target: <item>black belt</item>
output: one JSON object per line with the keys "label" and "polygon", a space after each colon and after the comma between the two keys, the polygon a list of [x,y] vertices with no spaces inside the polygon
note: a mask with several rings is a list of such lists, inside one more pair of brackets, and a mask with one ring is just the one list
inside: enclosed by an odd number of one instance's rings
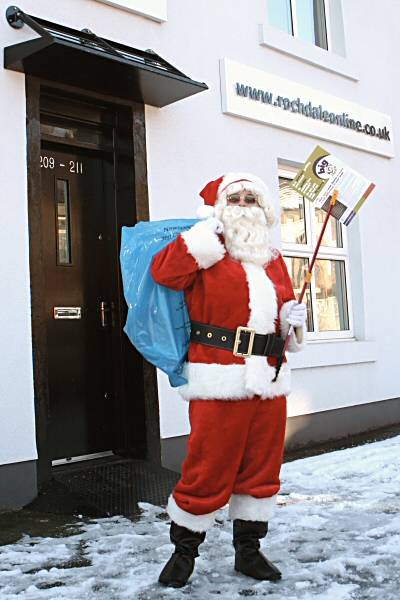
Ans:
{"label": "black belt", "polygon": [[248,327],[240,326],[233,330],[192,321],[191,324],[191,341],[214,347],[230,350],[236,356],[245,358],[252,355],[281,357],[285,342],[284,338],[280,337],[275,334],[257,334],[254,329]]}

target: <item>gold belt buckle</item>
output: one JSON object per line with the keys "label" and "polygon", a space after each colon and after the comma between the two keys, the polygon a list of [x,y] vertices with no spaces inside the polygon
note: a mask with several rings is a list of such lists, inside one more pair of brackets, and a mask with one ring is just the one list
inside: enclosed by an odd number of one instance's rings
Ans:
{"label": "gold belt buckle", "polygon": [[[235,340],[234,341],[233,354],[234,356],[246,358],[251,356],[256,332],[255,329],[250,328],[242,326],[238,326],[236,330]],[[242,352],[238,351],[239,345],[241,341],[240,338],[242,332],[249,333],[250,337],[248,345],[247,352]]]}

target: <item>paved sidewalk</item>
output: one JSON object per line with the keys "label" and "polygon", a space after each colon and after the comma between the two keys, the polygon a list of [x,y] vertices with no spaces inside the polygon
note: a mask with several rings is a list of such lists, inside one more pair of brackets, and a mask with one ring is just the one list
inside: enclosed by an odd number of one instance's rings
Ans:
{"label": "paved sidewalk", "polygon": [[[71,600],[92,599],[102,600],[188,598],[201,600],[214,597],[232,599],[246,596],[267,597],[272,600],[363,600],[371,599],[398,600],[400,585],[400,466],[400,435],[385,440],[287,462],[282,467],[282,485],[277,508],[268,536],[263,542],[263,550],[283,571],[283,580],[277,583],[257,582],[236,573],[233,568],[232,525],[227,519],[226,509],[221,510],[216,525],[208,534],[189,585],[180,591],[160,587],[157,582],[158,573],[172,551],[168,535],[168,517],[163,508],[144,503],[140,504],[141,514],[137,519],[114,517],[100,519],[68,518],[31,514],[25,514],[26,534],[21,538],[17,513],[0,516],[3,542],[10,542],[0,547],[0,600],[22,599],[33,600],[67,598]],[[6,537],[2,526],[7,519],[8,523]]]}

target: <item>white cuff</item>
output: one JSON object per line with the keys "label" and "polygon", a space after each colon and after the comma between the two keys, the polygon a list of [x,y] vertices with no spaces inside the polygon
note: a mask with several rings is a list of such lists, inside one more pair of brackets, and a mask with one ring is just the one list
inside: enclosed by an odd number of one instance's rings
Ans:
{"label": "white cuff", "polygon": [[216,511],[201,515],[195,515],[180,508],[171,493],[168,499],[167,512],[172,520],[179,525],[196,532],[203,532],[209,529],[214,524]]}
{"label": "white cuff", "polygon": [[229,501],[229,518],[233,520],[238,519],[253,521],[268,521],[274,514],[276,504],[277,494],[270,497],[258,498],[248,495],[232,494]]}
{"label": "white cuff", "polygon": [[[305,346],[307,334],[307,329],[305,324],[301,327],[295,327],[293,332],[290,337],[289,343],[287,348],[289,352],[296,352],[302,350]],[[291,300],[284,303],[281,308],[279,316],[280,322],[281,333],[282,337],[286,338],[290,325],[287,320],[287,316],[289,313],[292,306],[298,302],[295,300]]]}
{"label": "white cuff", "polygon": [[188,251],[196,261],[200,269],[205,269],[210,267],[219,261],[224,257],[226,251],[224,246],[220,241],[216,233],[215,234],[203,220],[197,223],[187,231],[182,233],[181,235],[187,247]]}

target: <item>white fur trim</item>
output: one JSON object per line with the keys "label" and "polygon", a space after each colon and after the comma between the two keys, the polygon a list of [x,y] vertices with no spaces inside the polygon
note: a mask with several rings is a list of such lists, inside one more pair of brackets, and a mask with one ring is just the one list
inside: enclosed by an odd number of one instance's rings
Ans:
{"label": "white fur trim", "polygon": [[197,217],[201,219],[205,219],[211,217],[215,215],[215,211],[214,207],[209,205],[203,204],[198,207],[196,211]]}
{"label": "white fur trim", "polygon": [[[262,266],[251,263],[242,262],[242,266],[246,274],[249,291],[249,300],[250,316],[247,326],[255,329],[257,333],[266,334],[275,332],[275,320],[277,316],[277,301],[275,289]],[[266,391],[266,382],[271,382],[275,375],[275,369],[269,365],[265,357],[259,356],[252,356],[245,359],[246,367],[246,375],[245,386],[251,395],[263,395]]]}
{"label": "white fur trim", "polygon": [[201,515],[195,515],[180,508],[171,493],[168,499],[167,508],[167,512],[172,520],[179,525],[196,532],[202,532],[208,530],[214,523],[216,511]]}
{"label": "white fur trim", "polygon": [[[289,352],[297,352],[303,349],[306,343],[307,331],[306,325],[300,327],[296,327],[290,337],[289,343],[287,348]],[[286,338],[290,327],[290,325],[287,320],[287,316],[289,313],[292,306],[298,302],[295,300],[290,300],[282,305],[280,312],[281,335]]]}
{"label": "white fur trim", "polygon": [[275,288],[262,266],[249,262],[242,262],[242,266],[245,272],[249,291],[249,300],[250,316],[247,326],[255,329],[257,333],[264,334],[275,332],[275,320],[277,317],[277,300]]}
{"label": "white fur trim", "polygon": [[277,396],[290,394],[291,382],[290,369],[287,362],[283,364],[276,382],[271,382],[275,375],[275,369],[267,364],[265,378],[248,377],[248,361],[254,359],[260,359],[266,362],[265,357],[250,357],[245,364],[238,364],[224,365],[213,363],[184,363],[183,376],[188,380],[188,384],[179,387],[178,389],[183,399],[188,401],[192,399],[222,399],[234,401],[259,395],[262,399],[270,399]]}
{"label": "white fur trim", "polygon": [[261,521],[265,522],[270,520],[274,513],[276,504],[277,494],[270,497],[258,498],[248,495],[232,494],[229,501],[229,518],[233,520],[238,519],[253,521]]}
{"label": "white fur trim", "polygon": [[207,269],[222,259],[226,251],[224,246],[206,221],[201,221],[197,223],[187,231],[183,232],[181,235],[189,252],[196,261],[200,269]]}
{"label": "white fur trim", "polygon": [[223,179],[218,188],[217,195],[216,204],[227,205],[227,195],[240,191],[245,189],[259,196],[259,203],[264,210],[266,217],[268,226],[273,228],[277,223],[274,207],[272,203],[272,195],[269,189],[262,179],[251,173],[239,172],[232,172],[226,174]]}

